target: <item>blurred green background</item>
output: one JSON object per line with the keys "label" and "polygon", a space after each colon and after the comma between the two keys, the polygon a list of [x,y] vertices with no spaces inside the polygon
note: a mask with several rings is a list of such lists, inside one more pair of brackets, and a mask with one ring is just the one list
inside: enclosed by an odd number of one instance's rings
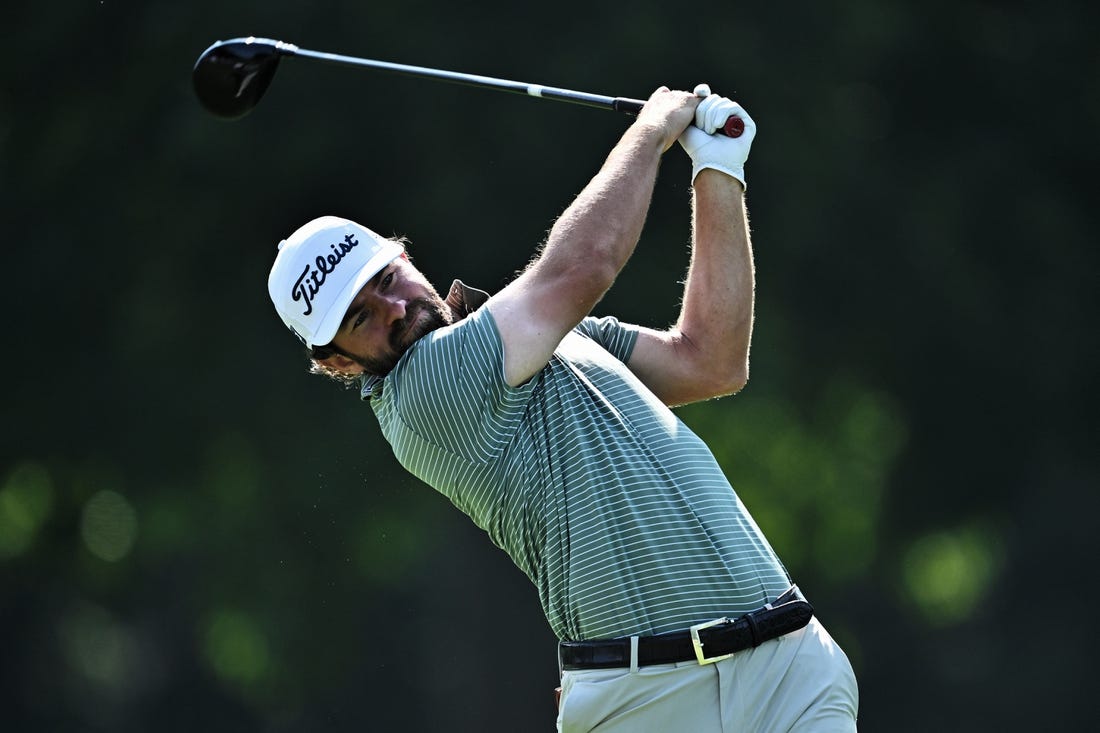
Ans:
{"label": "blurred green background", "polygon": [[[707,4],[480,3],[60,2],[6,7],[0,107],[0,162],[5,260],[0,300],[7,325],[0,469],[0,729],[7,731],[552,731],[555,646],[528,581],[461,513],[399,469],[357,397],[305,372],[305,360],[268,303],[265,278],[276,242],[309,218],[331,212],[410,239],[417,262],[441,288],[454,276],[495,291],[521,266],[630,121],[624,115],[302,61],[285,62],[261,106],[245,120],[226,124],[202,112],[190,89],[191,64],[212,41],[255,33],[323,50],[631,97],[703,81],[744,103],[761,127],[747,171],[759,284],[752,382],[740,396],[679,411],[711,445],[746,503],[853,662],[860,679],[863,730],[1081,730],[1093,720],[1097,652],[1091,560],[1097,550],[1097,186],[1100,58],[1095,5],[1079,2],[832,2]],[[677,148],[665,159],[646,231],[636,255],[597,312],[660,327],[674,319],[688,236],[688,160]]]}

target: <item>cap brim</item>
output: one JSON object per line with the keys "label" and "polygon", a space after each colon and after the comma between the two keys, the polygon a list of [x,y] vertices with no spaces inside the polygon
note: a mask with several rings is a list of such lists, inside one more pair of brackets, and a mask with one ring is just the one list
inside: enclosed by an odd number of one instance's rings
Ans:
{"label": "cap brim", "polygon": [[380,249],[360,269],[358,273],[352,278],[335,299],[312,336],[315,341],[307,346],[327,345],[334,339],[352,302],[365,284],[387,265],[403,253],[403,246],[388,240],[384,240]]}

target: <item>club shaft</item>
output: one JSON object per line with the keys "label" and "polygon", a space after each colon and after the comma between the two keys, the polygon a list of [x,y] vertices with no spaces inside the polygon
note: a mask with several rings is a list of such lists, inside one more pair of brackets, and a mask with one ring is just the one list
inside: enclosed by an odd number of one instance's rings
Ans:
{"label": "club shaft", "polygon": [[278,50],[281,55],[302,57],[347,66],[364,67],[384,72],[409,76],[434,79],[446,82],[493,89],[545,99],[549,99],[633,114],[638,114],[645,102],[641,100],[607,96],[565,89],[471,74],[368,59],[305,49],[290,44],[280,43]]}

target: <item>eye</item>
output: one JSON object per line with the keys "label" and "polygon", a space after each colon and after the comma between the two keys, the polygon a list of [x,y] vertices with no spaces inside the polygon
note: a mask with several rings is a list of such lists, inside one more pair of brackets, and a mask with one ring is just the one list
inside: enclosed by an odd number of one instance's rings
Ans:
{"label": "eye", "polygon": [[392,282],[394,277],[393,272],[389,272],[383,279],[381,283],[382,287],[385,288],[389,286]]}
{"label": "eye", "polygon": [[352,326],[352,330],[358,329],[367,318],[368,314],[365,308],[364,310],[360,310]]}

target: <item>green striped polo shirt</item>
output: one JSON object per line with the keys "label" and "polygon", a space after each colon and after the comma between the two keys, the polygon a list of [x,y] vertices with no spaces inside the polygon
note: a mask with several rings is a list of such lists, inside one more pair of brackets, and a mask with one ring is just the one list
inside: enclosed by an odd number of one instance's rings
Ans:
{"label": "green striped polo shirt", "polygon": [[547,365],[523,386],[511,387],[505,382],[503,342],[489,308],[480,308],[455,324],[435,331],[415,342],[385,379],[366,382],[363,389],[398,460],[406,469],[451,500],[493,539],[533,581],[549,624],[560,639],[575,640],[664,633],[723,616],[738,616],[772,601],[790,585],[784,569],[704,443],[624,366],[637,338],[637,329],[610,318],[587,318],[564,338]]}

